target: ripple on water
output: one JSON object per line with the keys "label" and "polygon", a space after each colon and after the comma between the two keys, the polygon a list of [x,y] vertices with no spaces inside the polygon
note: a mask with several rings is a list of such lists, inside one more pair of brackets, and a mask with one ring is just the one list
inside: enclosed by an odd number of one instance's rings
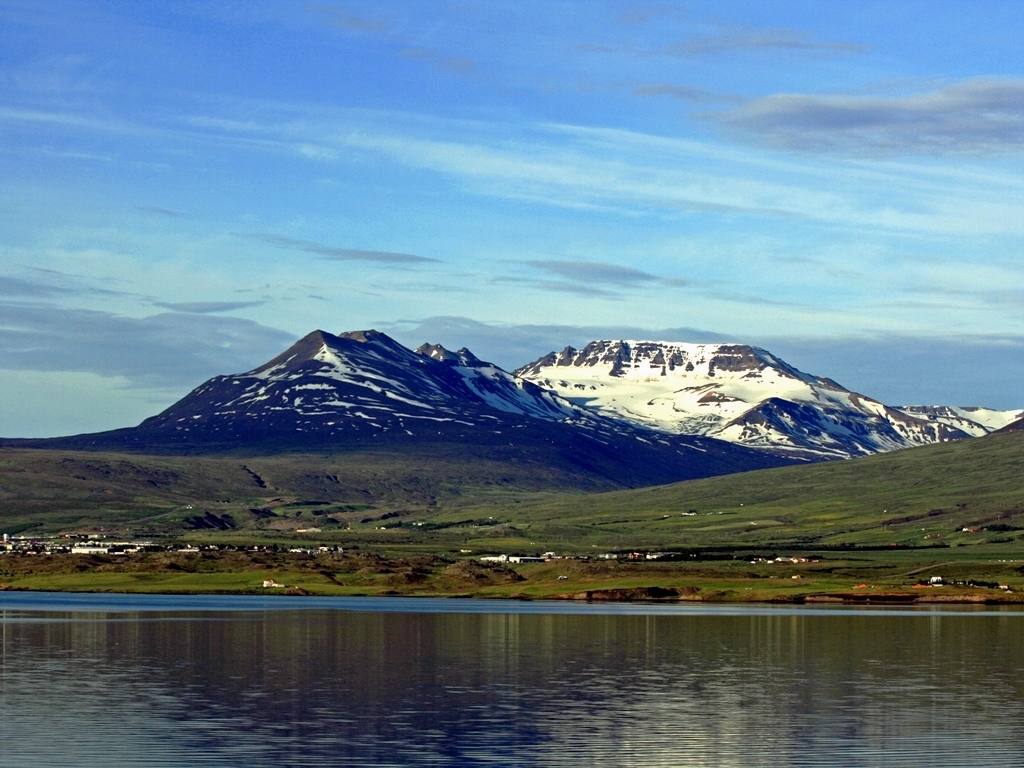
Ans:
{"label": "ripple on water", "polygon": [[382,611],[363,601],[357,609],[336,610],[338,602],[283,609],[232,601],[83,597],[81,604],[66,596],[48,601],[0,602],[0,766],[53,765],[100,766],[507,766],[1024,766],[1024,636],[1019,613],[995,611],[897,611],[649,610],[538,610],[474,603],[470,610],[444,611],[453,601]]}

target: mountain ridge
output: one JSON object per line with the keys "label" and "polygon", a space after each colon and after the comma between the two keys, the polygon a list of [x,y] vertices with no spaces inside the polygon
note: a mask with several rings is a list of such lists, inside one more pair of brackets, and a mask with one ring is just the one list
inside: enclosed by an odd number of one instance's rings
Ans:
{"label": "mountain ridge", "polygon": [[548,446],[560,461],[573,456],[613,475],[628,464],[629,483],[642,476],[668,481],[801,461],[849,458],[918,445],[956,440],[993,432],[1024,416],[1024,412],[942,406],[889,406],[842,386],[832,379],[805,373],[761,347],[739,344],[700,344],[638,340],[601,340],[551,353],[510,373],[478,357],[465,347],[455,351],[430,342],[411,350],[380,331],[369,329],[336,334],[317,329],[298,340],[285,351],[249,372],[214,376],[168,408],[130,429],[44,440],[0,440],[0,445],[150,452],[202,453],[231,451],[358,450],[369,447],[458,443],[467,446]]}
{"label": "mountain ridge", "polygon": [[[809,459],[846,458],[986,434],[1024,412],[919,405],[896,408],[846,388],[831,379],[805,373],[762,348],[739,344],[699,344],[638,340],[598,340],[578,349],[567,347],[559,353],[552,352],[513,372],[556,392],[572,402],[592,408],[601,413],[667,433],[704,435],[777,453]],[[969,418],[971,410],[987,414],[979,420]]]}
{"label": "mountain ridge", "polygon": [[167,409],[132,428],[103,433],[42,440],[1,441],[6,446],[190,454],[249,451],[267,453],[291,451],[430,450],[428,446],[453,444],[468,454],[481,451],[518,451],[555,464],[603,477],[618,485],[633,486],[782,465],[790,461],[702,436],[664,435],[576,406],[560,396],[477,358],[466,349],[455,353],[433,344],[412,351],[377,330],[357,331],[336,335],[317,329],[269,361],[245,373],[212,377]]}

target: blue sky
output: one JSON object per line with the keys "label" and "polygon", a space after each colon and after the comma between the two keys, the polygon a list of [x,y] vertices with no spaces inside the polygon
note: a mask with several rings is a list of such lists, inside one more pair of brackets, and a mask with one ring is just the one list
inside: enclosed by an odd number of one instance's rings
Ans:
{"label": "blue sky", "polygon": [[211,375],[252,369],[310,330],[382,329],[413,345],[426,341],[463,346],[510,369],[561,346],[603,336],[742,341],[763,345],[796,365],[893,404],[920,402],[1024,408],[1024,58],[1019,40],[1020,2],[499,2],[0,2],[0,436],[42,436],[128,426],[163,408]]}

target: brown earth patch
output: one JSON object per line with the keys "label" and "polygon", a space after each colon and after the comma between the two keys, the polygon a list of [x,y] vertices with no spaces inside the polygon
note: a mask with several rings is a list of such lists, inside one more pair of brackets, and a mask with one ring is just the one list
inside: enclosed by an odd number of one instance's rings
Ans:
{"label": "brown earth patch", "polygon": [[699,600],[697,587],[668,587],[652,586],[650,587],[624,588],[600,590],[590,590],[582,592],[568,593],[552,596],[552,599],[563,599],[597,601],[633,601],[656,600]]}
{"label": "brown earth patch", "polygon": [[461,560],[446,567],[442,572],[442,576],[454,580],[471,582],[478,585],[504,584],[524,581],[526,578],[512,569],[498,565],[485,565],[473,560]]}

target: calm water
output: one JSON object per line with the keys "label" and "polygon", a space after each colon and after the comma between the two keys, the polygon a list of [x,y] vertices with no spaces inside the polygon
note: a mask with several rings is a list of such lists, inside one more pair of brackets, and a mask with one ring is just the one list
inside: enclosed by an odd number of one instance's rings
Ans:
{"label": "calm water", "polygon": [[550,766],[1024,766],[1024,613],[992,610],[915,611],[562,605],[431,600],[85,596],[4,593],[0,595],[0,766]]}

